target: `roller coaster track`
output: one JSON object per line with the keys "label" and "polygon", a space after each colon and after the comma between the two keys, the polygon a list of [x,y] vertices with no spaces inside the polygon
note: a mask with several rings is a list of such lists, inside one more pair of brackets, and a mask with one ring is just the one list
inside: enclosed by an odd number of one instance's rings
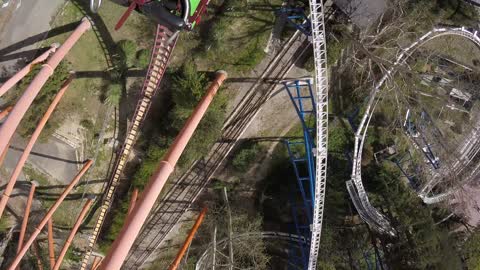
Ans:
{"label": "roller coaster track", "polygon": [[[287,241],[301,245],[306,243],[305,238],[297,235],[279,232],[265,231],[267,232],[253,232],[238,234],[232,236],[232,240],[240,240],[248,238],[261,239],[269,239],[276,240]],[[195,270],[200,270],[209,269],[210,265],[205,261],[209,256],[213,246],[213,243],[207,247],[198,260],[195,267]],[[228,238],[224,238],[216,243],[217,246],[221,246],[227,244],[229,240]]]}
{"label": "roller coaster track", "polygon": [[323,0],[310,0],[310,15],[312,30],[312,42],[314,54],[315,76],[316,120],[316,149],[314,153],[316,157],[315,188],[315,193],[313,207],[313,217],[311,229],[312,230],[308,269],[313,270],[317,269],[317,262],[320,245],[321,232],[323,221],[324,203],[326,183],[328,142],[327,138],[328,134],[328,86],[327,63],[327,54],[326,43],[324,9]]}
{"label": "roller coaster track", "polygon": [[[433,39],[443,36],[452,35],[464,37],[473,42],[480,48],[480,39],[477,32],[461,27],[463,28],[436,28],[426,33],[408,47],[401,50],[394,63],[381,78],[372,90],[363,116],[361,122],[355,135],[354,154],[351,180],[347,182],[347,187],[357,210],[366,223],[378,231],[393,234],[395,233],[388,220],[372,206],[368,199],[368,197],[362,182],[361,171],[361,164],[363,147],[365,140],[369,124],[374,111],[380,99],[380,93],[386,80],[394,74],[400,66],[404,64],[407,59],[414,51],[427,42]],[[432,203],[438,201],[440,195],[433,197],[427,197],[425,191],[433,189],[432,181],[437,181],[433,178],[426,186],[420,194],[420,197],[427,203]]]}
{"label": "roller coaster track", "polygon": [[151,105],[152,99],[160,85],[161,81],[169,60],[172,51],[176,43],[176,37],[171,40],[174,33],[163,26],[158,24],[150,62],[145,80],[141,91],[139,100],[132,118],[127,136],[121,149],[118,153],[116,162],[113,168],[112,173],[103,195],[99,214],[95,223],[93,232],[89,239],[89,243],[87,251],[82,261],[81,270],[86,269],[90,255],[97,240],[108,211],[113,201],[113,196],[116,188],[119,184],[122,173],[129,156],[132,148],[138,136],[140,127]]}
{"label": "roller coaster track", "polygon": [[[228,155],[252,121],[261,109],[263,104],[271,97],[279,81],[284,78],[296,62],[310,47],[306,37],[297,31],[286,43],[282,49],[269,63],[258,80],[251,87],[227,119],[223,128],[221,139],[213,145],[210,152],[204,158],[197,160],[187,172],[170,182],[171,187],[152,211],[150,217],[144,225],[140,234],[137,238],[124,264],[123,269],[139,269],[152,255],[175,225],[189,208]],[[277,78],[278,82],[271,82],[267,85],[263,83],[268,78]]]}

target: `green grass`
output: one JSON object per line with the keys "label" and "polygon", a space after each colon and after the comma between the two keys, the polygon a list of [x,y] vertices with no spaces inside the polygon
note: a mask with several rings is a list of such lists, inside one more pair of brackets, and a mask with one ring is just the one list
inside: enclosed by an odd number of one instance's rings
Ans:
{"label": "green grass", "polygon": [[29,164],[25,164],[25,165],[23,168],[23,170],[24,174],[28,176],[30,180],[38,182],[40,186],[47,186],[52,184],[52,181],[48,179],[51,178],[47,175],[35,169],[30,165]]}
{"label": "green grass", "polygon": [[227,0],[212,0],[209,6],[209,16],[205,16],[201,24],[191,33],[183,33],[177,45],[175,56],[173,63],[178,64],[189,58],[194,58],[196,63],[201,70],[209,70],[224,69],[229,71],[230,75],[241,74],[249,71],[257,65],[265,57],[264,49],[268,40],[274,21],[274,12],[270,10],[255,10],[255,6],[260,5],[278,5],[281,1],[273,0],[264,1],[260,0],[241,1]]}
{"label": "green grass", "polygon": [[4,233],[8,231],[12,226],[12,221],[10,215],[5,214],[1,220],[0,218],[0,233]]}
{"label": "green grass", "polygon": [[474,61],[479,61],[480,57],[478,57],[480,50],[474,43],[467,39],[462,37],[456,36],[445,36],[434,39],[430,41],[425,44],[424,48],[432,50],[436,54],[443,55],[457,61],[470,67],[475,67]]}

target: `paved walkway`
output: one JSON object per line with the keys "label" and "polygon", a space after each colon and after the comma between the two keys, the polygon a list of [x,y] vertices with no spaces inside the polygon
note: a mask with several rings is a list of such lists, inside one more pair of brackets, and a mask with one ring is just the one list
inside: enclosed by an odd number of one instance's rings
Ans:
{"label": "paved walkway", "polygon": [[7,7],[0,9],[0,78],[14,71],[15,63],[22,58],[29,58],[34,56],[37,48],[36,42],[43,39],[42,35],[31,40],[27,40],[28,38],[39,34],[49,30],[51,19],[58,9],[66,0],[3,0],[10,3]]}
{"label": "paved walkway", "polygon": [[333,0],[334,3],[344,12],[349,15],[353,23],[362,28],[368,27],[386,10],[387,6],[387,0]]}
{"label": "paved walkway", "polygon": [[[49,175],[60,183],[68,184],[78,171],[77,164],[82,161],[77,161],[75,149],[53,137],[45,143],[36,143],[27,161],[30,164],[36,169],[45,174]],[[27,142],[28,141],[16,135],[13,139],[4,163],[3,165],[10,173],[16,165],[19,158]]]}

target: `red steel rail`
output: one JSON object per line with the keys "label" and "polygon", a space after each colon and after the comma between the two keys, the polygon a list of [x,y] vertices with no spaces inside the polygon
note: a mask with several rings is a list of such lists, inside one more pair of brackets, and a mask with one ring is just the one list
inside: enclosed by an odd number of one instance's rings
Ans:
{"label": "red steel rail", "polygon": [[172,52],[175,46],[177,38],[172,31],[161,25],[158,25],[150,62],[136,109],[133,115],[131,124],[125,141],[117,157],[117,160],[113,168],[109,182],[104,190],[104,195],[102,199],[102,205],[93,231],[90,237],[87,251],[82,261],[81,270],[86,270],[89,262],[89,259],[99,235],[107,213],[110,208],[116,188],[120,181],[121,176],[132,148],[139,134],[141,124],[145,118],[150,107],[153,98],[160,85],[162,79]]}
{"label": "red steel rail", "polygon": [[81,178],[91,166],[93,162],[92,160],[88,160],[84,166],[79,172],[65,189],[55,203],[51,207],[46,214],[34,231],[28,240],[17,255],[14,260],[8,268],[8,270],[14,270],[19,264],[21,260],[35,240],[47,223],[49,219],[51,219],[53,215],[63,201],[73,188],[79,182]]}
{"label": "red steel rail", "polygon": [[89,198],[82,209],[69,235],[66,240],[64,245],[59,254],[55,264],[53,268],[53,270],[57,270],[61,268],[60,267],[63,261],[63,259],[75,236],[81,224],[93,202],[93,198]]}
{"label": "red steel rail", "polygon": [[[0,219],[2,216],[5,208],[13,190],[14,186],[31,151],[45,125],[66,91],[68,88],[74,77],[72,74],[64,83],[38,124],[23,152],[19,159],[15,168],[11,176],[0,200]],[[3,150],[6,152],[8,149]]]}
{"label": "red steel rail", "polygon": [[157,170],[151,178],[124,224],[122,229],[116,238],[103,262],[99,268],[105,270],[119,270],[128,254],[128,253],[140,231],[163,188],[168,178],[173,171],[176,164],[199,123],[203,117],[219,88],[227,76],[226,72],[217,72],[217,77],[210,86],[205,95],[196,107],[175,139],[163,159],[159,164]]}
{"label": "red steel rail", "polygon": [[4,151],[25,113],[31,105],[33,101],[38,94],[42,87],[47,81],[61,61],[79,39],[85,31],[91,28],[91,22],[85,17],[80,24],[54,54],[50,58],[33,80],[19,99],[15,105],[9,116],[0,128],[0,154]]}
{"label": "red steel rail", "polygon": [[52,46],[48,50],[36,58],[30,63],[17,72],[17,73],[10,78],[3,84],[0,87],[0,96],[2,96],[23,78],[29,73],[34,65],[44,61],[53,53],[56,51],[59,46],[58,42],[51,45]]}

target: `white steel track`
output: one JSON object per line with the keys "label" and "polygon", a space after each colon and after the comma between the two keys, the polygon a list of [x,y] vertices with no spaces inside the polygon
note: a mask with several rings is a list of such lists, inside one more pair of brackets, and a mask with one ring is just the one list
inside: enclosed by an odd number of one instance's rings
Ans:
{"label": "white steel track", "polygon": [[315,270],[316,268],[319,251],[320,242],[324,210],[324,203],[326,184],[328,131],[328,88],[327,65],[327,59],[326,40],[324,18],[324,9],[323,0],[310,0],[310,15],[312,27],[312,42],[314,53],[315,75],[315,96],[317,104],[316,113],[317,111],[316,120],[316,147],[315,151],[316,159],[315,191],[313,217],[313,221],[311,227],[312,232],[308,266],[308,270]]}
{"label": "white steel track", "polygon": [[[389,68],[386,73],[375,86],[372,91],[364,114],[355,136],[354,153],[353,165],[350,185],[346,183],[353,201],[354,197],[358,200],[354,204],[359,212],[363,212],[360,216],[371,226],[383,232],[394,233],[387,219],[371,205],[368,198],[362,182],[361,171],[361,163],[363,147],[367,132],[369,123],[379,99],[378,95],[381,91],[386,80],[395,73],[398,67],[403,64],[412,53],[418,48],[427,42],[435,38],[448,35],[454,35],[463,37],[473,42],[480,48],[480,39],[477,32],[463,27],[459,28],[436,28],[426,33],[408,47],[402,50],[396,59],[392,67]],[[437,180],[432,178],[419,195],[425,203],[434,203],[447,197],[444,193],[433,197],[428,197],[425,191],[430,190],[433,186],[431,182]],[[352,197],[352,192],[357,193]],[[351,184],[353,182],[355,189]]]}

